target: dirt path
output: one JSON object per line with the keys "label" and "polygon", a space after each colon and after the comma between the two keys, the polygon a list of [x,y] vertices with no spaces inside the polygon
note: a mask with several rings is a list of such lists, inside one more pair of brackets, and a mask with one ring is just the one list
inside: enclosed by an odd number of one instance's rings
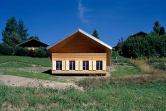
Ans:
{"label": "dirt path", "polygon": [[2,83],[9,86],[17,86],[28,87],[26,86],[33,87],[42,87],[40,86],[47,87],[56,88],[60,89],[64,89],[71,86],[74,86],[76,89],[83,90],[83,87],[78,87],[80,86],[75,85],[75,83],[64,83],[52,81],[38,79],[34,79],[22,77],[7,75],[0,75],[0,79],[1,83]]}

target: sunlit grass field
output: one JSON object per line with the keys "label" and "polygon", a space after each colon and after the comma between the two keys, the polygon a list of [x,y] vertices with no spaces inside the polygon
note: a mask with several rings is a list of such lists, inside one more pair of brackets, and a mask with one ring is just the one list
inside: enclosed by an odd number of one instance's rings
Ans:
{"label": "sunlit grass field", "polygon": [[[51,62],[49,58],[33,58],[29,57],[9,56],[0,56],[0,73],[6,75],[11,75],[39,79],[63,82],[76,82],[77,85],[84,87],[83,91],[74,88],[60,89],[45,88],[41,86],[40,88],[22,87],[12,87],[3,85],[0,81],[0,110],[25,110],[29,111],[34,110],[54,110],[58,111],[67,110],[74,110],[99,111],[103,111],[118,110],[122,111],[135,110],[148,110],[154,111],[158,110],[165,111],[166,109],[166,76],[165,70],[161,67],[157,67],[153,65],[165,63],[164,59],[160,61],[148,60],[131,60],[121,57],[120,60],[114,60],[111,64],[115,66],[115,71],[111,72],[110,71],[111,77],[103,78],[105,77],[97,78],[86,78],[79,80],[70,79],[73,77],[63,77],[50,75],[49,73],[44,73],[50,70],[51,66]],[[144,67],[149,67],[147,69]]]}
{"label": "sunlit grass field", "polygon": [[80,110],[93,111],[106,111],[115,110],[115,111],[119,110],[123,111],[134,110],[152,110],[150,111],[162,110],[162,111],[166,110],[166,82],[156,82],[149,84],[117,84],[110,82],[105,84],[104,83],[94,87],[90,87],[87,89],[83,91],[78,90],[73,88],[64,89],[62,90],[58,89],[44,88],[16,87],[12,87],[1,85],[0,86],[0,109],[3,110],[29,110],[27,111],[34,110],[54,110],[58,111],[65,110],[77,110],[82,111]]}

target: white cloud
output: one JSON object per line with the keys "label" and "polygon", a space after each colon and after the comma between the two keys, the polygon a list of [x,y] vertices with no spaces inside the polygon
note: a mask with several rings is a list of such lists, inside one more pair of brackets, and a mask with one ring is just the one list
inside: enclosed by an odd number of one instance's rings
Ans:
{"label": "white cloud", "polygon": [[81,20],[83,23],[87,23],[88,21],[85,16],[85,13],[90,11],[90,10],[84,7],[83,8],[81,1],[82,3],[82,0],[78,0],[78,4],[79,16]]}

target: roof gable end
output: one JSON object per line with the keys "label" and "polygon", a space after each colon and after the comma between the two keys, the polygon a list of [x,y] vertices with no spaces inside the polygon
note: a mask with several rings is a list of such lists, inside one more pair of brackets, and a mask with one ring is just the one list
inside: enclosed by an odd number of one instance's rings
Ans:
{"label": "roof gable end", "polygon": [[65,36],[59,40],[54,43],[52,43],[49,47],[48,45],[47,50],[51,48],[64,40],[69,37],[78,32],[80,32],[90,38],[97,42],[110,49],[112,49],[112,47],[98,39],[91,35],[79,28],[75,30]]}

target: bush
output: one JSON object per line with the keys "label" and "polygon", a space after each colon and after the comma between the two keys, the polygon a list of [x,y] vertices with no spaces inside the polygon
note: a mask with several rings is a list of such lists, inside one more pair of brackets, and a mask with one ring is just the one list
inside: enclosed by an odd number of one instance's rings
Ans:
{"label": "bush", "polygon": [[15,50],[14,49],[14,48],[6,44],[0,44],[0,55],[13,55]]}
{"label": "bush", "polygon": [[161,36],[157,35],[159,34],[153,33],[152,33],[148,34],[148,35],[144,37],[142,36],[128,37],[127,40],[125,40],[123,44],[122,51],[123,56],[128,57],[136,58],[143,57],[148,57],[146,58],[153,57],[166,57],[166,34]]}
{"label": "bush", "polygon": [[44,58],[49,57],[48,53],[46,49],[47,48],[41,47],[38,49],[34,50],[30,50],[29,52],[29,56],[34,57]]}
{"label": "bush", "polygon": [[22,47],[17,47],[15,50],[15,55],[20,56],[28,56],[29,54],[29,50]]}
{"label": "bush", "polygon": [[118,57],[119,55],[119,53],[114,51],[112,51],[112,57]]}

